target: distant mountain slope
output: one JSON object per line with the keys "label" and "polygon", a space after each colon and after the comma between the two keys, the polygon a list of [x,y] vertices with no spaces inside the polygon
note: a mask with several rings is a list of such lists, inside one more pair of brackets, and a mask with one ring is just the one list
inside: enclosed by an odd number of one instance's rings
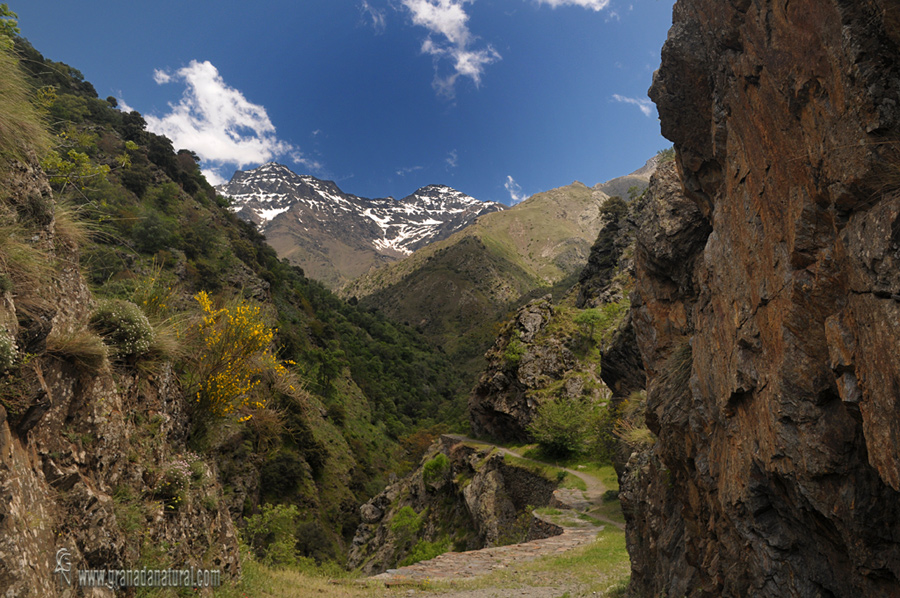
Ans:
{"label": "distant mountain slope", "polygon": [[474,224],[444,240],[421,249],[402,261],[376,269],[347,285],[340,293],[345,297],[358,299],[361,305],[381,312],[395,321],[415,326],[451,355],[468,364],[470,372],[480,368],[483,354],[493,338],[495,324],[527,297],[545,292],[576,275],[584,266],[601,224],[599,207],[608,195],[576,182],[570,185],[536,195],[509,209],[480,216]]}
{"label": "distant mountain slope", "polygon": [[430,243],[445,238],[473,222],[478,216],[503,209],[501,204],[480,201],[447,186],[429,185],[400,200],[389,198],[367,199],[344,193],[333,181],[323,181],[308,175],[297,175],[284,165],[268,163],[252,170],[236,172],[231,181],[216,188],[218,192],[231,198],[233,210],[242,218],[256,223],[280,256],[303,268],[307,275],[333,288],[367,272],[372,266],[397,260]]}
{"label": "distant mountain slope", "polygon": [[627,175],[615,178],[603,183],[599,183],[592,188],[601,191],[610,196],[619,196],[626,199],[629,199],[629,190],[635,186],[640,194],[648,187],[651,175],[655,172],[660,160],[660,156],[656,155],[651,158],[639,169]]}

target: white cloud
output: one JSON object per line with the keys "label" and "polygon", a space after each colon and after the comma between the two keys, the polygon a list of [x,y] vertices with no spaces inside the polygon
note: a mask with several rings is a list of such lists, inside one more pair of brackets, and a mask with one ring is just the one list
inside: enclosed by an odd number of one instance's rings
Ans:
{"label": "white cloud", "polygon": [[405,176],[414,172],[421,170],[423,170],[424,166],[414,166],[410,167],[402,167],[397,170],[396,173],[399,176]]}
{"label": "white cloud", "polygon": [[325,172],[325,168],[324,164],[317,160],[312,159],[299,152],[293,152],[291,155],[292,162],[303,166],[311,173],[317,175],[323,175]]}
{"label": "white cloud", "polygon": [[512,176],[508,175],[507,180],[504,186],[509,193],[513,204],[519,203],[528,197],[523,191],[520,185],[514,180]]}
{"label": "white cloud", "polygon": [[546,4],[554,8],[562,6],[576,6],[598,11],[605,9],[609,4],[610,0],[537,0],[539,4]]}
{"label": "white cloud", "polygon": [[613,94],[613,99],[618,102],[631,104],[637,106],[645,116],[652,117],[653,104],[649,98],[633,98],[622,96],[618,94]]}
{"label": "white cloud", "polygon": [[171,82],[172,76],[160,69],[155,69],[153,76],[155,82],[160,85],[165,84]]}
{"label": "white cloud", "polygon": [[447,157],[445,160],[449,168],[456,168],[458,164],[458,157],[457,150],[454,149],[449,152]]}
{"label": "white cloud", "polygon": [[226,178],[222,176],[218,170],[212,169],[202,169],[202,173],[206,179],[209,184],[215,186],[223,184],[229,181]]}
{"label": "white cloud", "polygon": [[121,98],[116,98],[117,102],[117,109],[122,112],[127,114],[135,110],[129,105]]}
{"label": "white cloud", "polygon": [[[477,38],[472,35],[468,27],[469,16],[465,11],[464,7],[475,0],[401,0],[402,4],[410,13],[414,24],[424,27],[429,30],[429,37],[425,39],[421,47],[421,51],[434,57],[436,72],[433,85],[438,92],[449,97],[454,95],[455,85],[459,77],[468,77],[479,87],[485,66],[500,59],[500,54],[490,45],[480,49],[470,47]],[[440,59],[447,59],[452,64],[453,72],[448,75],[442,76],[437,72]]]}
{"label": "white cloud", "polygon": [[[477,36],[472,35],[468,25],[469,16],[465,8],[467,4],[471,4],[476,0],[400,0],[400,4],[408,10],[414,24],[426,28],[430,34],[422,43],[421,52],[432,56],[435,62],[435,75],[433,86],[439,93],[450,98],[454,97],[456,83],[460,77],[468,77],[479,87],[487,65],[502,59],[501,55],[489,44],[476,47]],[[547,5],[553,8],[568,6],[579,7],[598,12],[609,7],[611,0],[534,0],[540,5]],[[370,15],[377,30],[379,21],[383,25],[384,12],[373,9],[366,0],[362,0],[361,11]],[[441,74],[445,61],[453,65],[451,74]],[[610,12],[608,18],[618,18],[618,14]]]}
{"label": "white cloud", "polygon": [[163,117],[144,116],[149,130],[169,137],[176,149],[187,148],[195,151],[209,171],[227,165],[233,165],[239,168],[249,164],[260,164],[281,155],[298,151],[294,146],[278,138],[264,107],[248,101],[240,91],[227,85],[211,62],[191,61],[189,65],[172,74],[159,70],[154,73],[154,79],[161,84],[177,81],[184,81],[186,88],[180,102],[169,105],[171,111]]}
{"label": "white cloud", "polygon": [[382,8],[381,10],[371,6],[367,0],[362,0],[359,9],[364,19],[366,19],[371,27],[378,33],[384,32],[386,25],[385,11]]}

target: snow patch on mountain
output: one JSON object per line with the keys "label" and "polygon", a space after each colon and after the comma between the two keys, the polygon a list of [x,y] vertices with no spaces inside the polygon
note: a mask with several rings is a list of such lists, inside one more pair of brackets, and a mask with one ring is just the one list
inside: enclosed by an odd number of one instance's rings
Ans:
{"label": "snow patch on mountain", "polygon": [[344,193],[334,182],[321,180],[309,175],[298,175],[283,165],[271,162],[252,170],[236,172],[230,182],[216,187],[217,191],[231,199],[231,209],[241,217],[256,223],[264,232],[280,219],[289,218],[304,225],[304,231],[308,233],[310,225],[317,224],[318,229],[348,241],[354,237],[386,255],[407,255],[425,244],[442,239],[472,223],[479,215],[506,208],[502,204],[483,202],[445,185],[428,185],[399,200],[392,198],[367,199]]}

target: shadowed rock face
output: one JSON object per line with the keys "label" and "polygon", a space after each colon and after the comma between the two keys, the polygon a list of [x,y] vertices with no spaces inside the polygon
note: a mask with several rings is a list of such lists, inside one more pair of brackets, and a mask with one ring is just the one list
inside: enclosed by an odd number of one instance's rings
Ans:
{"label": "shadowed rock face", "polygon": [[[548,381],[561,379],[565,372],[575,367],[575,357],[560,339],[548,339],[543,342],[535,342],[535,337],[548,325],[554,314],[550,296],[533,301],[519,309],[514,319],[505,326],[491,350],[486,354],[489,364],[469,398],[468,407],[470,421],[474,434],[509,440],[525,440],[530,438],[527,428],[536,413],[538,405],[536,401],[527,396],[528,391],[540,387]],[[521,349],[521,355],[512,367],[508,357],[510,344],[518,342]],[[580,394],[581,388],[572,394]]]}
{"label": "shadowed rock face", "polygon": [[642,230],[638,254],[634,325],[648,375],[648,423],[660,439],[650,453],[631,456],[623,492],[633,561],[633,591],[639,595],[740,596],[900,596],[900,242],[900,50],[900,8],[890,1],[679,0],[651,95],[658,106],[664,135],[675,143],[682,190],[663,174],[655,187],[658,216]]}

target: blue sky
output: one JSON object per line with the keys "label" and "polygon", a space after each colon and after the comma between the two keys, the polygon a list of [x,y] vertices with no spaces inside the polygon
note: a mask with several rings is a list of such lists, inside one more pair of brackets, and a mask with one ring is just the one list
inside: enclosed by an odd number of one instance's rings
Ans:
{"label": "blue sky", "polygon": [[480,199],[507,203],[578,180],[590,185],[633,171],[669,142],[660,136],[656,111],[646,96],[671,20],[672,0],[265,0],[255,3],[203,0],[139,2],[12,0],[9,8],[18,14],[22,35],[47,57],[79,68],[103,98],[111,95],[144,115],[153,130],[171,137],[176,147],[197,150],[212,181],[275,159],[299,173],[335,180],[343,190],[365,197],[403,196],[428,183],[444,183]]}

